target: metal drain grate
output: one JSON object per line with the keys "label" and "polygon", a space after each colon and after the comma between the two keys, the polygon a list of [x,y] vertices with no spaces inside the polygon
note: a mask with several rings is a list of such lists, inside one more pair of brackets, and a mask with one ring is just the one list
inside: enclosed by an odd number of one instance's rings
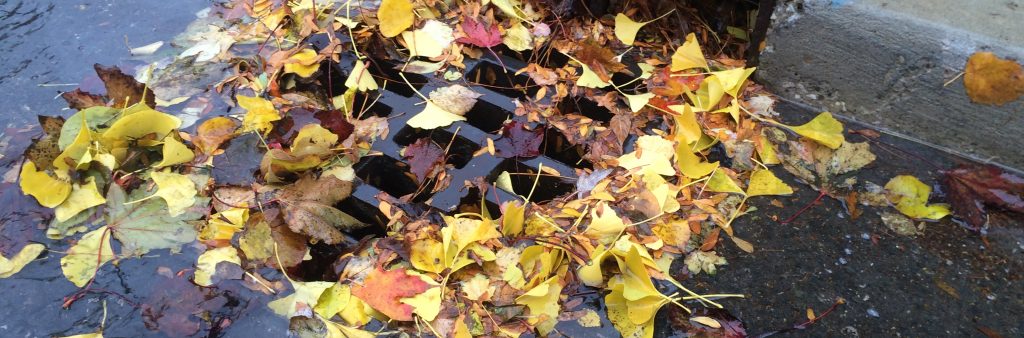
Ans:
{"label": "metal drain grate", "polygon": [[[357,111],[364,100],[371,101],[379,92],[380,98],[364,115],[386,117],[390,128],[390,137],[375,141],[371,148],[382,155],[363,157],[355,166],[358,181],[351,197],[338,206],[364,222],[383,225],[388,221],[377,209],[377,195],[382,192],[397,197],[417,193],[406,208],[415,213],[434,210],[443,213],[452,213],[467,205],[478,206],[481,200],[479,189],[464,187],[463,182],[482,178],[491,183],[504,171],[521,174],[511,176],[515,191],[529,191],[536,177],[536,169],[541,164],[557,171],[564,177],[542,176],[532,197],[534,202],[554,199],[572,193],[575,189],[575,169],[590,167],[590,163],[582,160],[584,146],[570,146],[558,130],[547,129],[541,155],[533,158],[499,158],[486,154],[474,157],[473,153],[486,146],[486,139],[499,139],[499,131],[508,118],[525,123],[525,118],[515,116],[513,100],[536,94],[538,87],[525,86],[530,80],[526,75],[515,75],[515,70],[525,66],[524,62],[504,56],[501,61],[507,68],[490,59],[467,61],[466,79],[481,82],[474,85],[463,84],[482,95],[472,110],[465,114],[466,119],[444,128],[425,130],[408,126],[406,122],[422,109],[421,100],[402,80],[393,62],[371,60],[370,71],[381,87],[380,91],[356,99]],[[452,178],[449,187],[438,192],[418,191],[419,185],[410,173],[408,164],[402,161],[401,150],[421,138],[429,138],[442,148],[450,148],[446,161],[450,165],[447,174]],[[346,55],[340,63],[324,62],[328,70],[321,74],[321,83],[329,84],[333,93],[342,93],[347,89],[343,85],[354,59]],[[443,79],[433,79],[417,74],[405,73],[405,78],[421,93],[426,94],[435,89],[453,84]],[[575,101],[575,110],[599,122],[607,122],[612,116],[606,109],[587,99]],[[502,201],[516,200],[516,196],[499,189],[484,195],[488,211],[495,216],[499,215],[498,204]],[[314,47],[320,47],[326,42],[313,39]]]}

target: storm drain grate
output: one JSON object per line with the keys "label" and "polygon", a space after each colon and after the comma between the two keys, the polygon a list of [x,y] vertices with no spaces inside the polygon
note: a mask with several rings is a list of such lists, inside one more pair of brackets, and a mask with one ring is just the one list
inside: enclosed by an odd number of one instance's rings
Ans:
{"label": "storm drain grate", "polygon": [[[403,81],[393,62],[371,60],[369,68],[381,88],[376,92],[357,96],[355,110],[359,111],[380,94],[379,98],[363,116],[378,116],[387,118],[390,132],[388,137],[374,142],[372,149],[381,155],[365,156],[354,166],[358,182],[351,197],[341,203],[340,208],[364,222],[383,225],[388,221],[377,209],[377,195],[382,192],[397,198],[415,193],[407,207],[416,214],[431,210],[449,214],[461,211],[460,207],[479,206],[482,197],[492,216],[498,217],[498,203],[518,199],[513,195],[500,189],[493,189],[481,197],[478,189],[465,187],[463,183],[481,178],[493,183],[502,172],[509,171],[514,190],[524,194],[533,187],[539,164],[558,171],[562,177],[541,175],[532,197],[533,202],[551,200],[574,192],[575,168],[589,168],[591,164],[583,159],[584,146],[572,146],[559,131],[549,128],[545,133],[540,156],[529,158],[500,158],[485,154],[473,157],[474,153],[485,147],[488,138],[496,140],[500,137],[499,131],[507,119],[526,123],[525,118],[514,116],[515,105],[513,100],[536,94],[538,88],[525,85],[530,81],[526,75],[515,75],[515,70],[525,66],[524,62],[504,56],[501,61],[507,68],[490,59],[468,62],[464,81],[452,82],[410,73],[402,74],[416,90],[425,95],[434,89],[458,83],[482,94],[475,106],[464,116],[468,119],[443,128],[425,130],[408,126],[406,122],[422,109],[422,99]],[[410,165],[402,161],[400,150],[422,138],[429,138],[443,149],[449,149],[446,160],[451,183],[446,189],[434,193],[422,188],[410,172]],[[346,89],[343,84],[355,59],[347,55],[340,63],[324,62],[329,70],[321,73],[321,83],[329,84],[333,93],[343,93]],[[587,98],[572,101],[574,110],[599,122],[607,122],[613,115]]]}

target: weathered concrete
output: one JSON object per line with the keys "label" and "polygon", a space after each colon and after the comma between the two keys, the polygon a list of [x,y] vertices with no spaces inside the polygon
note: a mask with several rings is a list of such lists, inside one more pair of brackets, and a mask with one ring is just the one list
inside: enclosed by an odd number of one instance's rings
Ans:
{"label": "weathered concrete", "polygon": [[991,51],[1002,57],[1024,60],[1024,1],[1018,0],[807,0],[783,3],[776,13],[774,27],[768,36],[766,49],[761,57],[759,79],[782,97],[824,108],[847,117],[957,151],[1017,168],[1024,168],[1024,98],[1002,106],[973,105],[966,95],[961,79],[950,82],[960,74],[968,57],[976,51]]}

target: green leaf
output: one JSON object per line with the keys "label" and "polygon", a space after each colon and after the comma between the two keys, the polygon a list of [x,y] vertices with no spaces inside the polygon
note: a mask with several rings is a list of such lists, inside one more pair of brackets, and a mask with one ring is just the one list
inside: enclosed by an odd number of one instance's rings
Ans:
{"label": "green leaf", "polygon": [[[210,199],[197,197],[195,204],[178,215],[172,217],[168,212],[168,206],[163,199],[154,198],[141,200],[151,193],[140,188],[133,191],[127,196],[121,187],[112,183],[107,196],[107,223],[114,235],[122,244],[122,254],[129,255],[142,255],[156,249],[170,249],[174,251],[179,250],[181,245],[196,241],[197,233],[193,224],[189,222],[199,219],[204,216]],[[134,203],[126,204],[125,201],[139,201]]]}

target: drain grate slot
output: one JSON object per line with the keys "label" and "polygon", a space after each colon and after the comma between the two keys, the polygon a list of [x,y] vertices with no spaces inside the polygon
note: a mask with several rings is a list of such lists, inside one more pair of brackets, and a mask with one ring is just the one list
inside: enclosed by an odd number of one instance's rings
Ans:
{"label": "drain grate slot", "polygon": [[492,91],[506,95],[512,98],[523,98],[527,95],[533,96],[540,89],[535,86],[529,86],[530,80],[528,76],[524,75],[515,75],[515,71],[506,71],[499,65],[489,62],[479,62],[476,66],[466,74],[465,78],[472,83],[477,84]]}

